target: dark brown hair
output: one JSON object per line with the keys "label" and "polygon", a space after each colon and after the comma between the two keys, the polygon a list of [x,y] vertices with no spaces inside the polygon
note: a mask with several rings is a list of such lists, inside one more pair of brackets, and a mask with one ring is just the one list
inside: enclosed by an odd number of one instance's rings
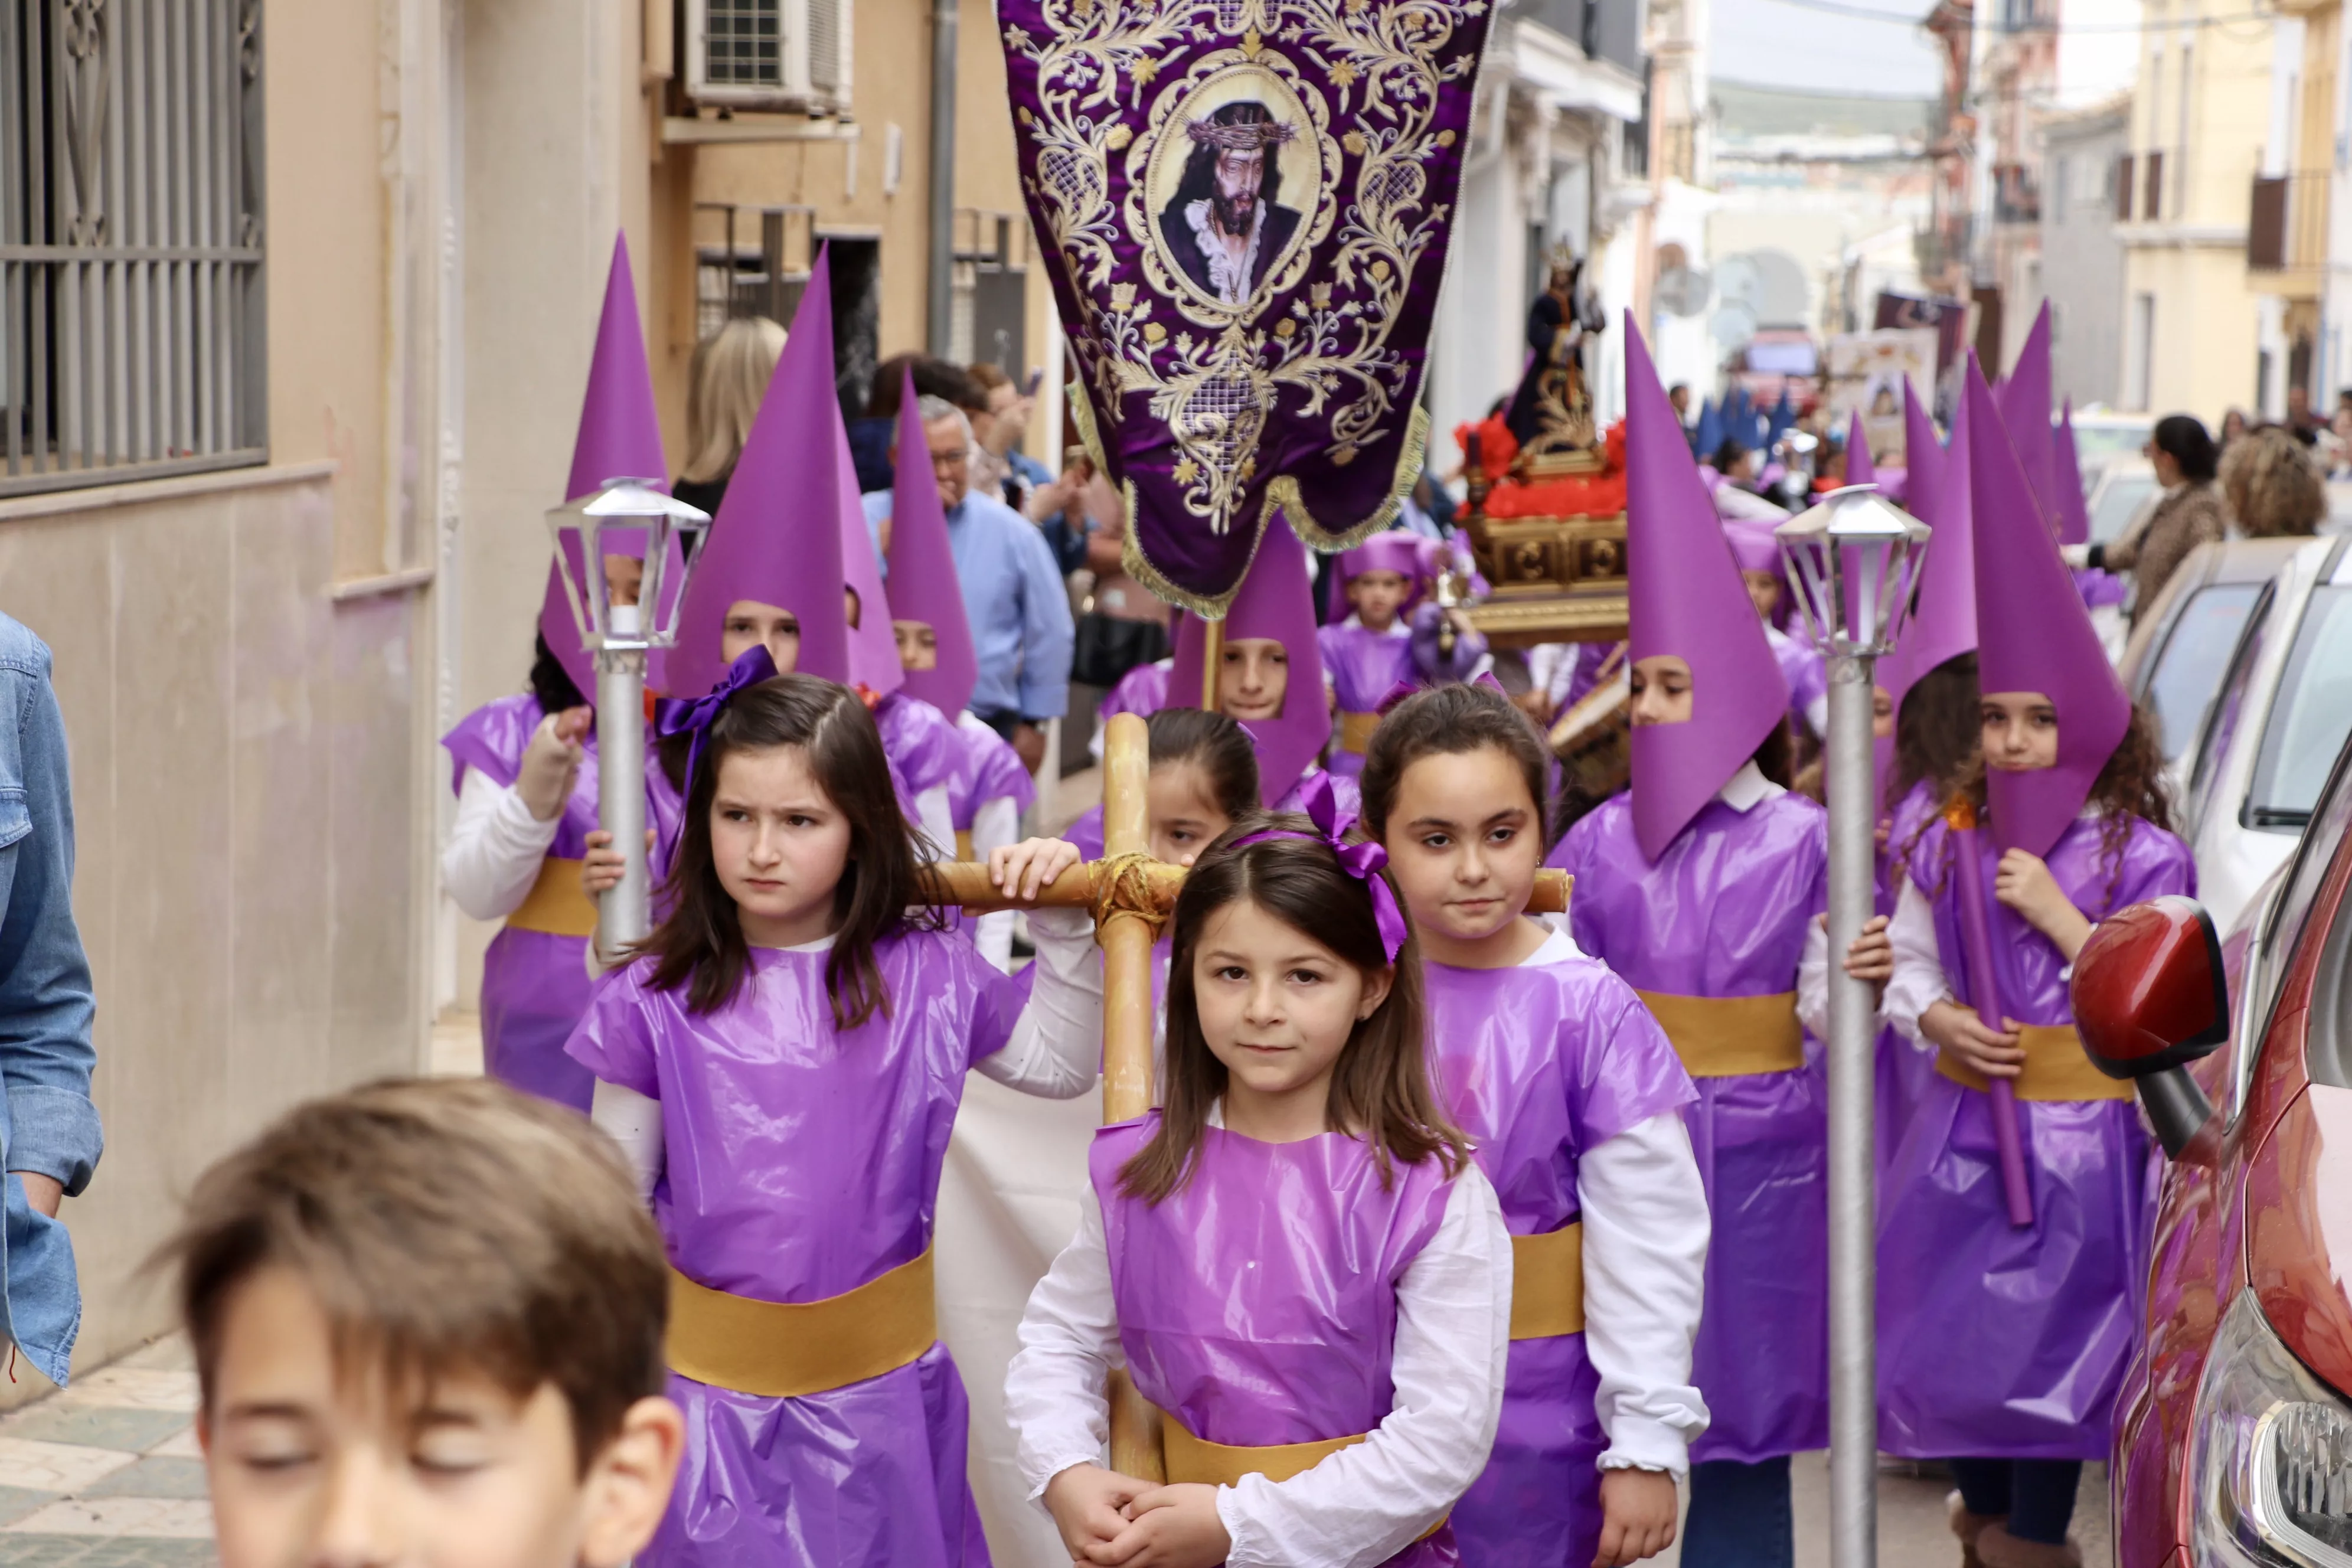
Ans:
{"label": "dark brown hair", "polygon": [[[1203,929],[1215,913],[1244,899],[1329,949],[1342,961],[1369,975],[1390,968],[1367,885],[1351,877],[1307,816],[1255,811],[1238,821],[1199,857],[1176,903],[1168,984],[1165,1096],[1160,1126],[1150,1142],[1120,1170],[1120,1190],[1157,1204],[1190,1182],[1211,1109],[1227,1089],[1228,1073],[1205,1041],[1198,1018],[1193,966]],[[1434,1155],[1454,1174],[1469,1159],[1469,1142],[1445,1117],[1431,1082],[1424,1057],[1423,987],[1416,944],[1408,938],[1394,962],[1392,984],[1379,1008],[1354,1026],[1330,1084],[1326,1124],[1368,1142],[1386,1185],[1398,1161],[1410,1165]],[[1269,830],[1298,835],[1243,845],[1241,840]]]}
{"label": "dark brown hair", "polygon": [[154,1260],[173,1270],[206,1408],[212,1406],[228,1310],[240,1286],[268,1268],[289,1269],[313,1295],[331,1323],[338,1371],[367,1364],[412,1401],[426,1397],[435,1380],[464,1373],[485,1377],[519,1400],[551,1384],[567,1401],[580,1473],[617,1434],[631,1404],[663,1392],[667,1274],[660,1239],[615,1149],[581,1116],[488,1079],[387,1080],[299,1106],[200,1177],[179,1228]]}
{"label": "dark brown hair", "polygon": [[797,746],[804,751],[810,773],[852,829],[846,861],[835,892],[835,939],[824,971],[835,1028],[854,1029],[890,1005],[874,953],[877,942],[911,927],[935,930],[939,916],[921,903],[914,835],[901,810],[877,726],[861,700],[845,688],[818,677],[795,672],[772,679],[736,694],[709,728],[688,789],[673,868],[661,894],[669,915],[631,953],[656,959],[651,987],[669,991],[686,984],[692,1012],[712,1012],[734,997],[751,967],[736,905],[720,882],[712,857],[710,819],[720,767],[735,752]]}
{"label": "dark brown hair", "polygon": [[1905,692],[1896,713],[1894,756],[1882,810],[1891,810],[1924,780],[1936,796],[1937,809],[1924,815],[1902,844],[1891,846],[1891,879],[1898,884],[1924,834],[1939,818],[1941,805],[1971,774],[1980,780],[1981,706],[1976,654],[1972,649],[1943,661],[1921,677]]}
{"label": "dark brown hair", "polygon": [[1149,763],[1152,769],[1189,763],[1200,768],[1208,782],[1213,802],[1230,821],[1260,809],[1260,779],[1255,748],[1247,731],[1237,721],[1221,713],[1191,708],[1163,708],[1148,717]]}
{"label": "dark brown hair", "polygon": [[1492,746],[1502,752],[1520,772],[1538,819],[1536,832],[1542,836],[1549,757],[1529,718],[1502,693],[1481,684],[1448,683],[1416,692],[1382,718],[1370,740],[1360,781],[1363,820],[1372,837],[1383,840],[1403,774],[1414,762],[1433,754],[1462,755]]}

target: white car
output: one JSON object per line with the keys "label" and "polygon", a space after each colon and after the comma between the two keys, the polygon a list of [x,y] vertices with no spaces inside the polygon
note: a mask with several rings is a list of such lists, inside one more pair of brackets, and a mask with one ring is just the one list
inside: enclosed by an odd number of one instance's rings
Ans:
{"label": "white car", "polygon": [[2305,544],[2280,570],[2249,613],[2224,680],[2200,726],[2184,801],[2184,831],[2195,857],[2200,897],[2220,929],[2227,930],[2268,876],[2291,855],[2352,726],[2352,541],[2322,538]]}
{"label": "white car", "polygon": [[2136,457],[2121,457],[2109,463],[2095,480],[2090,480],[2086,504],[2091,543],[2111,543],[2122,536],[2143,511],[2152,506],[2161,492],[2148,460]]}

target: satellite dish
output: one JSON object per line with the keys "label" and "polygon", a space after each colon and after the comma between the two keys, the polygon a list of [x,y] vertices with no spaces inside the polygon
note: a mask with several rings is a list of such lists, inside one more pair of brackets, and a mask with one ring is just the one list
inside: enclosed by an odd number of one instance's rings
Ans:
{"label": "satellite dish", "polygon": [[1661,273],[1655,288],[1655,300],[1659,308],[1676,317],[1693,317],[1704,310],[1713,291],[1713,282],[1708,274],[1684,267],[1672,268]]}

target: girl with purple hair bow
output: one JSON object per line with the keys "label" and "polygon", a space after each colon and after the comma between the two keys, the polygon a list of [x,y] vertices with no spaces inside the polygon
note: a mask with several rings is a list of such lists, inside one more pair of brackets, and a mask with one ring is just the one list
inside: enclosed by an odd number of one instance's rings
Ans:
{"label": "girl with purple hair bow", "polygon": [[[1376,846],[1351,839],[1327,787],[1312,793],[1309,814],[1252,814],[1196,860],[1174,910],[1163,1107],[1097,1134],[1079,1233],[1031,1298],[1006,1389],[1025,1479],[1049,1509],[1072,1559],[1205,1568],[1230,1561],[1326,1568],[1378,1562],[1435,1568],[1462,1562],[1447,1515],[1484,1466],[1497,1424],[1510,1316],[1510,1247],[1492,1188],[1443,1110],[1425,1067],[1419,963]],[[1167,1483],[1118,1474],[1100,1464],[1107,1373],[1120,1364],[1158,1412]]]}

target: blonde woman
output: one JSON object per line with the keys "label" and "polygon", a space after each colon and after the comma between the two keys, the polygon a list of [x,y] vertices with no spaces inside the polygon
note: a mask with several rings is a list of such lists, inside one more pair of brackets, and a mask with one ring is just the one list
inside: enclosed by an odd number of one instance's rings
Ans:
{"label": "blonde woman", "polygon": [[764,316],[729,319],[719,331],[698,343],[690,363],[687,418],[688,458],[673,489],[676,497],[715,516],[787,338],[783,327]]}
{"label": "blonde woman", "polygon": [[2266,426],[2226,447],[2219,466],[2220,479],[2232,521],[2240,532],[2249,537],[2313,534],[2328,512],[2325,484],[2319,467],[2294,437],[2283,426]]}

